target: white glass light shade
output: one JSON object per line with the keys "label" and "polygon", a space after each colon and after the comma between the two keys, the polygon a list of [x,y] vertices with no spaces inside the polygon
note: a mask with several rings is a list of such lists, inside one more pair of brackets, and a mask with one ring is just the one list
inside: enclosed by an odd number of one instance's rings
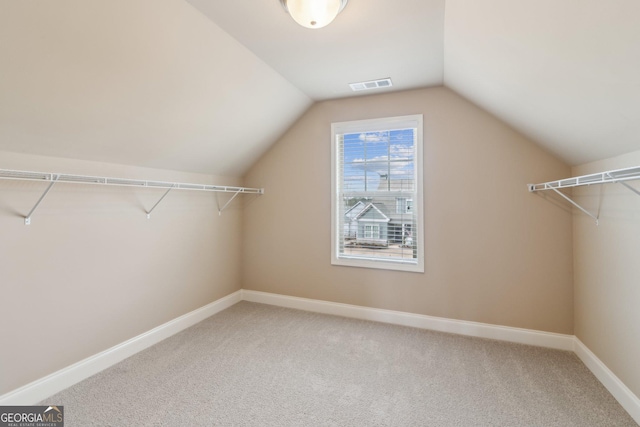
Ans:
{"label": "white glass light shade", "polygon": [[286,6],[289,13],[296,22],[302,26],[313,29],[321,28],[332,22],[341,10],[342,6],[342,0],[286,0]]}

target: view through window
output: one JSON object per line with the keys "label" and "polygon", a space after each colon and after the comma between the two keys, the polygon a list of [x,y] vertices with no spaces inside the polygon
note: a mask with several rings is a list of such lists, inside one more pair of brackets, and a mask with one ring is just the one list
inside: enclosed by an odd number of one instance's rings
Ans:
{"label": "view through window", "polygon": [[406,117],[334,124],[334,210],[334,250],[333,259],[335,264],[401,269],[417,271],[422,270],[422,226],[420,206],[413,201],[421,199],[421,157],[421,116]]}

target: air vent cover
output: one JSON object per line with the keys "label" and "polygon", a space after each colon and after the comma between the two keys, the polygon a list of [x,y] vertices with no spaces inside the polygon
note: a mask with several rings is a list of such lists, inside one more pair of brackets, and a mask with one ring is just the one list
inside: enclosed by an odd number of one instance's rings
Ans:
{"label": "air vent cover", "polygon": [[358,91],[374,89],[390,87],[392,86],[392,82],[390,78],[386,78],[382,79],[362,82],[350,83],[349,85],[353,91]]}

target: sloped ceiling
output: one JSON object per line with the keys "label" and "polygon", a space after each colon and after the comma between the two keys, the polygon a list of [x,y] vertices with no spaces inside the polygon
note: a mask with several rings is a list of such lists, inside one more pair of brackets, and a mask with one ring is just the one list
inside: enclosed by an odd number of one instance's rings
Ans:
{"label": "sloped ceiling", "polygon": [[247,47],[314,100],[353,96],[348,83],[392,77],[394,87],[390,90],[399,90],[429,86],[441,85],[443,81],[443,33],[445,0],[351,0],[331,25],[318,30],[305,29],[294,22],[277,0],[256,1],[242,0],[233,1],[187,0],[214,22]]}
{"label": "sloped ceiling", "polygon": [[232,176],[240,176],[312,103],[307,96],[229,35],[182,0],[0,0],[0,150]]}
{"label": "sloped ceiling", "polygon": [[445,84],[540,143],[566,161],[574,165],[640,149],[640,24],[640,3],[636,0],[409,0],[352,0],[332,25],[320,30],[307,30],[294,23],[276,0],[55,0],[0,0],[0,150],[226,175],[239,176],[316,100],[353,96],[347,87],[350,82],[391,77],[397,90]]}
{"label": "sloped ceiling", "polygon": [[580,164],[640,149],[640,0],[447,0],[445,30],[445,57],[444,80],[446,85],[499,117],[572,165]]}

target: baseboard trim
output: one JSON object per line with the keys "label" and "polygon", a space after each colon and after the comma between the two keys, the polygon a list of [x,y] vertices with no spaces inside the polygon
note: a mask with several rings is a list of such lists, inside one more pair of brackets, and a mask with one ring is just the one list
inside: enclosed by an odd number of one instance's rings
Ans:
{"label": "baseboard trim", "polygon": [[636,422],[640,425],[640,400],[612,371],[578,338],[574,336],[574,352],[594,375],[607,389]]}
{"label": "baseboard trim", "polygon": [[247,301],[359,319],[419,328],[468,336],[493,339],[569,351],[573,351],[638,424],[640,424],[640,399],[587,347],[575,336],[473,322],[381,309],[290,296],[249,290],[240,290],[177,318],[124,342],[1,396],[0,405],[32,405],[97,373],[243,300]]}
{"label": "baseboard trim", "polygon": [[303,298],[242,289],[242,300],[321,313],[419,328],[476,337],[493,339],[556,349],[574,352],[594,375],[609,391],[636,422],[640,425],[640,399],[590,350],[575,336],[473,322],[456,320],[416,314]]}
{"label": "baseboard trim", "polygon": [[241,291],[237,291],[229,295],[179,317],[124,342],[26,385],[6,394],[0,396],[0,405],[32,405],[89,377],[191,326],[241,301],[242,295]]}
{"label": "baseboard trim", "polygon": [[242,289],[242,299],[248,301],[347,317],[413,327],[462,335],[499,340],[550,348],[569,351],[573,351],[574,347],[573,335],[568,335],[553,333],[467,321],[456,320],[418,314],[359,306],[283,295]]}

